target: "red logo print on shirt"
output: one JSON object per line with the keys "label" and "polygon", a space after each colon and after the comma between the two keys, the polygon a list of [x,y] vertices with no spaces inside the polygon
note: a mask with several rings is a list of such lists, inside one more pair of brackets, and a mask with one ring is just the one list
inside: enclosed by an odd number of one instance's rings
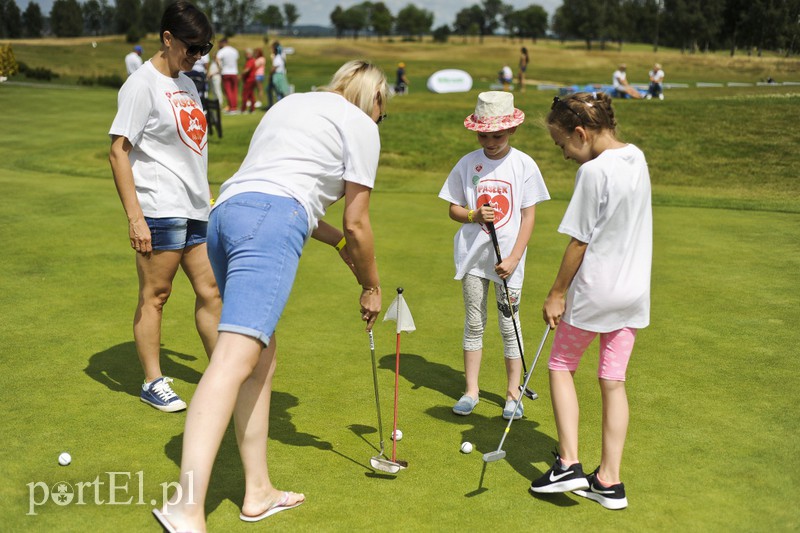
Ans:
{"label": "red logo print on shirt", "polygon": [[191,97],[189,93],[184,91],[172,93],[165,93],[172,107],[175,118],[178,134],[184,144],[197,154],[202,156],[202,151],[205,147],[207,143],[207,124],[205,116],[202,110],[198,105]]}
{"label": "red logo print on shirt", "polygon": [[510,183],[502,180],[490,180],[480,181],[476,187],[477,198],[475,206],[481,206],[488,204],[495,210],[495,228],[499,229],[510,220],[510,215],[513,209],[513,200],[512,187]]}

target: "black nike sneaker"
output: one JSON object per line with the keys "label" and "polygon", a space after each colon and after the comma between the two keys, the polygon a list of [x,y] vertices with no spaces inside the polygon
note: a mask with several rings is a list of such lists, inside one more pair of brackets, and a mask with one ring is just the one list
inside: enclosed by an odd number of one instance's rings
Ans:
{"label": "black nike sneaker", "polygon": [[559,493],[579,490],[580,489],[588,489],[590,485],[580,463],[573,464],[568,467],[564,467],[558,454],[553,454],[556,456],[556,460],[552,467],[544,474],[539,478],[532,482],[529,490],[533,493]]}
{"label": "black nike sneaker", "polygon": [[584,490],[574,490],[574,493],[597,502],[607,509],[614,510],[618,510],[626,508],[628,504],[625,492],[624,485],[620,483],[607,487],[604,486],[597,481],[597,476],[598,468],[588,476],[589,488]]}

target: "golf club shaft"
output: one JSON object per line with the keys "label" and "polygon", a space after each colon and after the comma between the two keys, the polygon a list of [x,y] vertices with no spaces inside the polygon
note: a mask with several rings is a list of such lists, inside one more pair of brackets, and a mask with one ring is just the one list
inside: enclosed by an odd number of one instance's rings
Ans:
{"label": "golf club shaft", "polygon": [[[508,285],[506,279],[502,279],[504,287],[507,303],[511,317],[522,364],[524,375],[528,376],[528,372],[524,356],[521,340],[513,307],[510,296]],[[486,225],[489,230],[493,244],[498,264],[503,261],[496,232],[493,222],[487,222]],[[534,392],[527,389],[524,385],[521,390],[530,398],[534,398]]]}
{"label": "golf club shaft", "polygon": [[[546,327],[545,331],[537,351],[531,370],[527,375],[524,382],[523,387],[527,388],[528,383],[532,375],[534,368],[546,341],[548,335],[550,331],[549,323]],[[513,415],[509,420],[497,449],[497,453],[501,450],[506,437],[510,430],[511,425],[514,419]],[[517,410],[521,401],[521,395],[517,400],[513,413]]]}
{"label": "golf club shaft", "polygon": [[384,443],[382,431],[381,411],[380,406],[379,393],[375,352],[374,338],[372,330],[368,331],[370,346],[371,356],[374,387],[377,414],[379,438],[380,440],[380,455],[384,455]]}

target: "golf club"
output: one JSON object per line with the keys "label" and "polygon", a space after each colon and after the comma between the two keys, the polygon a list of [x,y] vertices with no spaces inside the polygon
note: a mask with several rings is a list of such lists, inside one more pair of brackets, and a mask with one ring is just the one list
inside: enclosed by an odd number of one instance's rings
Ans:
{"label": "golf club", "polygon": [[[502,448],[504,441],[510,430],[511,425],[513,421],[513,416],[509,420],[499,444],[497,450],[483,454],[483,461],[487,463],[497,461],[505,457],[506,453]],[[550,329],[549,323],[546,328],[532,365],[530,373],[527,374],[523,387],[527,387],[528,382],[531,377],[542,350],[546,341],[551,328]],[[521,401],[521,397],[520,395],[515,406],[515,412]]]}
{"label": "golf club", "polygon": [[368,331],[369,337],[372,365],[372,369],[376,404],[380,445],[379,455],[371,458],[370,463],[373,469],[393,474],[398,472],[402,468],[404,468],[408,465],[401,461],[395,462],[390,460],[385,456],[384,449],[384,442],[382,430],[381,411],[380,405],[375,352],[374,338],[372,330]]}
{"label": "golf club", "polygon": [[[510,297],[507,280],[503,279],[503,283],[507,302],[513,325],[516,339],[523,367],[524,374],[527,378],[528,372],[526,365],[521,341],[513,307]],[[497,259],[498,264],[503,261],[496,232],[493,222],[486,222],[485,224],[489,230]],[[520,391],[531,400],[537,399],[538,395],[535,391],[528,389],[526,385],[520,386]],[[525,383],[528,383],[526,378]],[[489,204],[484,205],[489,206]]]}

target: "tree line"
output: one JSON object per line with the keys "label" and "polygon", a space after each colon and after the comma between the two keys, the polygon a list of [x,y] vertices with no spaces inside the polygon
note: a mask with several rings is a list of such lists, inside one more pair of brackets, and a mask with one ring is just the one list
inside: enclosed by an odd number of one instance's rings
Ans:
{"label": "tree line", "polygon": [[[431,34],[435,41],[445,42],[451,36],[480,38],[499,33],[514,38],[535,40],[549,35],[563,39],[577,39],[585,42],[587,49],[597,46],[604,48],[610,44],[620,47],[626,42],[651,43],[656,51],[659,46],[669,46],[689,52],[730,49],[732,56],[737,49],[760,54],[765,49],[781,51],[788,55],[800,52],[800,0],[564,0],[551,18],[541,5],[532,4],[520,10],[499,0],[482,0],[457,12],[453,22],[433,29],[433,12],[410,3],[395,14],[382,2],[365,1],[345,9],[337,5],[329,16],[337,37],[384,36],[399,35],[412,40]],[[157,32],[164,7],[169,0],[117,0],[114,6],[106,0],[55,0],[47,19],[35,1],[30,1],[23,13],[14,0],[0,0],[0,38],[39,37],[46,31],[60,37],[88,35],[125,34],[131,43],[148,33]],[[300,17],[297,7],[290,3],[260,7],[259,0],[198,0],[196,4],[208,14],[218,33],[231,36],[256,23],[270,30],[291,29]]]}

